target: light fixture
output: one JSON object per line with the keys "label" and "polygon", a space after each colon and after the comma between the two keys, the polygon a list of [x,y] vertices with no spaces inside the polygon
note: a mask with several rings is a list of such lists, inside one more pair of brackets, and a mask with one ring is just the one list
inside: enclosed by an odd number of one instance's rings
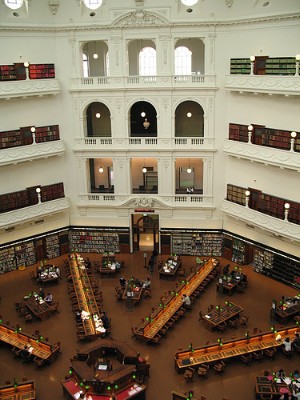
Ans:
{"label": "light fixture", "polygon": [[250,61],[253,62],[255,61],[255,56],[250,56]]}
{"label": "light fixture", "polygon": [[291,136],[290,147],[290,151],[294,152],[292,151],[294,151],[294,147],[296,136],[297,138],[297,134],[294,130],[292,133],[291,131]]}
{"label": "light fixture", "polygon": [[192,114],[191,112],[188,112],[187,115],[188,118],[191,118]]}
{"label": "light fixture", "polygon": [[42,188],[38,187],[37,186],[36,191],[38,198],[38,202],[40,205],[41,201],[41,189]]}
{"label": "light fixture", "polygon": [[287,221],[288,221],[288,215],[290,207],[290,204],[289,203],[285,203],[284,206],[284,220]]}
{"label": "light fixture", "polygon": [[95,10],[99,8],[102,4],[103,0],[83,0],[83,1],[85,5],[88,9]]}
{"label": "light fixture", "polygon": [[248,143],[252,143],[252,138],[253,126],[250,124],[248,127]]}
{"label": "light fixture", "polygon": [[181,0],[181,3],[186,6],[192,6],[198,3],[198,0]]}
{"label": "light fixture", "polygon": [[33,125],[30,129],[32,133],[35,133],[36,129]]}
{"label": "light fixture", "polygon": [[94,51],[95,49],[93,56],[94,59],[98,59],[98,55],[96,49],[96,41],[94,41]]}
{"label": "light fixture", "polygon": [[192,171],[190,164],[190,158],[189,160],[189,167],[187,168],[187,172],[189,175]]}
{"label": "light fixture", "polygon": [[248,209],[249,206],[249,200],[250,194],[251,194],[249,190],[246,190],[245,193],[246,198],[245,205]]}
{"label": "light fixture", "polygon": [[26,68],[30,67],[28,66],[30,65],[28,61],[25,61],[24,63],[24,67]]}
{"label": "light fixture", "polygon": [[145,173],[147,172],[147,169],[145,165],[145,158],[144,161],[144,165],[142,169],[142,172]]}
{"label": "light fixture", "polygon": [[100,157],[100,162],[99,173],[103,173],[104,170],[102,166],[101,165],[101,159]]}
{"label": "light fixture", "polygon": [[97,113],[95,114],[97,115],[95,115],[97,119],[99,119],[101,115],[99,112]]}

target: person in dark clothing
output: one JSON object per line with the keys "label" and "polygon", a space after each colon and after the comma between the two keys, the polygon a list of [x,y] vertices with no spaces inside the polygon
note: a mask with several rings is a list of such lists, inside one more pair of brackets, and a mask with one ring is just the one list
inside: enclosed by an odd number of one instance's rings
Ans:
{"label": "person in dark clothing", "polygon": [[126,280],[122,275],[119,279],[121,287],[124,288],[126,285]]}
{"label": "person in dark clothing", "polygon": [[105,312],[102,312],[101,317],[100,317],[103,323],[103,327],[106,329],[108,329],[110,326],[110,321]]}
{"label": "person in dark clothing", "polygon": [[149,262],[148,263],[148,270],[150,275],[152,275],[152,274],[154,270],[155,259],[153,255],[150,258]]}

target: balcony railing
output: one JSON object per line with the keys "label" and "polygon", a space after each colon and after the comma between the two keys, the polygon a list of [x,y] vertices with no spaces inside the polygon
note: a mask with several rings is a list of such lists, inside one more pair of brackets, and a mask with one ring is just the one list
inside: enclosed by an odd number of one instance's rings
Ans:
{"label": "balcony railing", "polygon": [[60,93],[60,87],[59,80],[55,79],[35,79],[31,80],[25,80],[9,81],[1,82],[0,87],[0,99],[8,99],[17,97],[21,97],[23,98],[33,96],[54,95]]}
{"label": "balcony railing", "polygon": [[293,241],[300,241],[300,225],[294,224],[288,221],[279,219],[262,213],[258,211],[249,208],[245,206],[241,205],[225,200],[222,202],[221,209],[222,211],[231,217],[245,222],[249,224],[255,228],[256,227],[272,233],[276,236],[281,237],[285,237]]}
{"label": "balcony railing", "polygon": [[129,209],[133,207],[135,208],[137,204],[146,204],[147,208],[151,203],[159,202],[159,209],[165,208],[169,209],[170,207],[195,208],[207,208],[211,209],[214,208],[212,196],[187,194],[188,195],[167,195],[147,194],[149,195],[141,194],[133,194],[123,195],[99,193],[88,193],[79,195],[79,207],[108,207],[106,206],[115,207],[119,207],[121,206]]}
{"label": "balcony railing", "polygon": [[146,148],[151,149],[151,148],[170,151],[175,150],[192,150],[196,148],[199,150],[210,151],[215,151],[213,138],[196,137],[178,138],[158,138],[154,137],[148,138],[144,137],[130,138],[114,138],[87,137],[83,138],[75,138],[75,151],[93,150],[102,149],[113,150],[117,149],[124,150],[136,150],[140,149],[143,150]]}
{"label": "balcony railing", "polygon": [[225,79],[225,87],[227,91],[240,93],[269,94],[278,94],[286,96],[300,96],[300,76],[281,76],[259,75],[227,75]]}
{"label": "balcony railing", "polygon": [[231,156],[241,158],[266,164],[276,166],[282,168],[294,169],[295,170],[300,171],[300,159],[299,154],[300,153],[286,150],[282,150],[254,144],[231,140],[225,140],[223,149],[225,153]]}
{"label": "balcony railing", "polygon": [[65,148],[64,142],[61,140],[52,141],[40,143],[34,143],[30,145],[19,146],[6,149],[1,149],[0,154],[0,166],[12,164],[16,164],[21,162],[30,161],[43,158],[48,158],[54,156],[60,156],[64,154]]}
{"label": "balcony railing", "polygon": [[150,88],[166,88],[174,87],[172,88],[183,87],[185,88],[190,87],[195,88],[216,89],[215,75],[193,75],[181,75],[173,76],[175,75],[152,76],[114,76],[92,77],[83,78],[79,77],[75,78],[71,78],[70,91],[93,90],[99,90],[115,88],[118,89],[143,88],[141,89]]}
{"label": "balcony railing", "polygon": [[57,199],[45,202],[15,210],[7,212],[1,214],[0,223],[0,227],[5,228],[14,225],[19,225],[29,221],[36,220],[37,218],[41,218],[52,215],[56,213],[62,212],[69,209],[69,203],[68,199],[64,197],[64,198]]}

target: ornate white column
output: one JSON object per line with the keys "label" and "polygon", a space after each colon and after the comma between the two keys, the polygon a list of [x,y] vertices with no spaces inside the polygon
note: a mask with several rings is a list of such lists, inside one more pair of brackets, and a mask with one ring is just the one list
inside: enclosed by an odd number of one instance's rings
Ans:
{"label": "ornate white column", "polygon": [[213,185],[212,184],[213,180],[212,173],[212,168],[213,162],[212,157],[208,158],[203,158],[203,194],[208,196],[212,196],[212,189]]}
{"label": "ornate white column", "polygon": [[81,194],[85,194],[89,192],[90,184],[89,171],[87,163],[88,163],[88,159],[80,155],[80,156],[77,157],[77,165],[78,185],[78,193]]}
{"label": "ornate white column", "polygon": [[127,49],[124,49],[122,45],[123,44],[122,39],[122,37],[118,35],[114,35],[109,37],[108,44],[109,53],[110,61],[110,75],[113,76],[119,76],[124,75],[122,71],[126,71],[126,61],[128,57],[128,55],[124,55],[123,51],[127,52]]}
{"label": "ornate white column", "polygon": [[172,66],[172,54],[174,54],[174,47],[171,42],[172,36],[168,34],[161,34],[158,38],[156,52],[157,50],[157,58],[158,62],[157,69],[157,75],[160,76],[171,76],[173,71]]}
{"label": "ornate white column", "polygon": [[[205,47],[205,66],[206,66],[205,70],[205,74],[215,74],[215,42],[216,34],[213,32],[208,35],[208,41],[205,41],[206,46]],[[207,46],[208,44],[208,48],[206,48]]]}

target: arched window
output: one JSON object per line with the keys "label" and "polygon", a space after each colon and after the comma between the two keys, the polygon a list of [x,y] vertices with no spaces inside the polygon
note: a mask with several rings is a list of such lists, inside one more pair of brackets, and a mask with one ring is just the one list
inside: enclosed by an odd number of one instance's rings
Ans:
{"label": "arched window", "polygon": [[23,4],[23,0],[5,0],[5,5],[11,9],[15,10],[21,8]]}
{"label": "arched window", "polygon": [[180,46],[175,49],[175,75],[190,75],[191,73],[191,67],[192,53],[188,48],[183,46]]}
{"label": "arched window", "polygon": [[156,75],[156,50],[150,47],[145,47],[140,51],[139,56],[139,75],[143,76],[147,76]]}
{"label": "arched window", "polygon": [[102,1],[104,0],[83,0],[86,7],[92,10],[95,10],[99,8],[102,4]]}
{"label": "arched window", "polygon": [[82,57],[83,59],[83,75],[84,77],[88,77],[89,75],[89,71],[88,60],[87,55],[83,53]]}

